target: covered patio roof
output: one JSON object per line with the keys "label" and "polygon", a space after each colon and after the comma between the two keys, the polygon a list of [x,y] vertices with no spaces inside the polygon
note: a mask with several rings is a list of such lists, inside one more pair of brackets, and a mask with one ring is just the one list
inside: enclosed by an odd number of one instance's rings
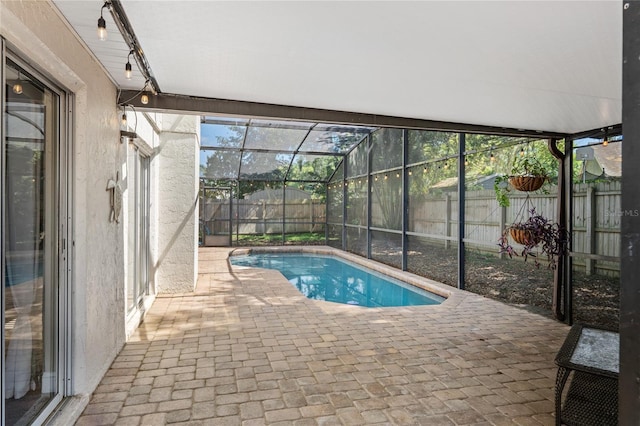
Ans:
{"label": "covered patio roof", "polygon": [[[115,0],[106,2],[124,12],[159,93],[182,96],[239,101],[524,130],[571,134],[621,123],[622,8],[619,2],[532,1],[502,2],[431,1],[415,2],[236,2]],[[104,13],[109,33],[108,41],[99,41],[96,35],[96,22],[104,2],[55,0],[55,4],[120,88],[141,91],[145,81],[134,63],[132,80],[125,79],[124,70],[130,50],[109,13]]]}

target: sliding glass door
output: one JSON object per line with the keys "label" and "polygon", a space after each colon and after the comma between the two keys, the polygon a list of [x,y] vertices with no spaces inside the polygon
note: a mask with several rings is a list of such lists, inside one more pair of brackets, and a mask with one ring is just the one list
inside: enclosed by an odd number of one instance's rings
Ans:
{"label": "sliding glass door", "polygon": [[6,59],[4,66],[4,85],[2,143],[2,272],[4,283],[2,288],[3,310],[3,425],[39,423],[62,398],[62,350],[60,327],[62,293],[60,289],[61,277],[64,273],[60,260],[64,257],[61,230],[61,192],[60,165],[62,128],[60,115],[65,98],[46,85],[27,69],[20,66],[17,60]]}
{"label": "sliding glass door", "polygon": [[143,298],[149,292],[148,285],[149,279],[148,275],[149,243],[149,182],[150,178],[149,165],[150,160],[135,144],[129,144],[127,165],[128,217],[127,290],[127,310],[130,315],[137,310]]}

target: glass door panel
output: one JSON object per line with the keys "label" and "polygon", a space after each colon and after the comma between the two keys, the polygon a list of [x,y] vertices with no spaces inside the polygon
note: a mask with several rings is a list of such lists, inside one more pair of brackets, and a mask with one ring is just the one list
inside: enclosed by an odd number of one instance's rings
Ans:
{"label": "glass door panel", "polygon": [[137,307],[141,300],[148,292],[148,266],[149,234],[148,230],[149,224],[149,157],[145,157],[134,145],[129,144],[128,163],[127,187],[130,192],[128,196],[128,222],[127,285],[127,309],[130,313]]}
{"label": "glass door panel", "polygon": [[58,342],[58,220],[57,191],[59,132],[59,97],[8,59],[5,69],[5,93],[3,153],[4,157],[3,188],[3,211],[5,224],[2,244],[4,317],[4,361],[3,366],[5,407],[4,425],[25,424],[34,420],[59,393]]}
{"label": "glass door panel", "polygon": [[150,159],[139,154],[138,156],[139,180],[138,190],[139,196],[139,212],[138,216],[139,238],[139,256],[137,265],[138,295],[137,293],[138,301],[148,293],[148,270],[149,248],[149,208],[150,204],[149,193],[149,165]]}
{"label": "glass door panel", "polygon": [[139,230],[137,224],[138,203],[136,198],[137,194],[138,173],[137,172],[137,161],[138,153],[134,145],[128,144],[128,151],[126,184],[127,190],[127,205],[128,209],[127,214],[128,221],[127,240],[128,245],[127,252],[127,311],[130,312],[135,308],[137,301],[136,261],[138,249],[138,238]]}

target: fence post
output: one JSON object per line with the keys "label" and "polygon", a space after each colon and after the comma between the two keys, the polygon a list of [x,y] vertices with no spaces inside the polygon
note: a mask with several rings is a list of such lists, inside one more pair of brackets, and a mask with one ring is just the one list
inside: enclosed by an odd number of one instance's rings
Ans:
{"label": "fence post", "polygon": [[[445,222],[445,236],[450,238],[451,230],[451,195],[447,192],[445,196],[446,209]],[[450,241],[447,237],[445,240],[445,249],[450,249]]]}
{"label": "fence post", "polygon": [[[499,206],[500,208],[499,223],[499,235],[502,235],[506,227],[507,213],[507,207],[505,206]],[[504,252],[500,252],[499,257],[500,259],[504,259],[506,255]]]}
{"label": "fence post", "polygon": [[[586,248],[588,254],[594,254],[596,250],[596,194],[595,189],[592,185],[588,185],[586,193],[585,207],[586,233]],[[592,275],[595,271],[595,260],[588,258],[585,261],[585,269],[586,275]]]}
{"label": "fence post", "polygon": [[262,215],[263,227],[262,231],[263,235],[266,235],[267,231],[267,225],[266,221],[267,217],[267,210],[266,212],[267,207],[266,200],[262,200]]}

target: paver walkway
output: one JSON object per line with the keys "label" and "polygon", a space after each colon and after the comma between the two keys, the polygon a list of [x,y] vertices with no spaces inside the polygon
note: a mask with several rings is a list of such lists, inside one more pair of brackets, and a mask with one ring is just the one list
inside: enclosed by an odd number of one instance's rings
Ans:
{"label": "paver walkway", "polygon": [[199,278],[196,293],[158,297],[143,323],[123,349],[96,390],[78,425],[112,424],[125,425],[158,425],[170,423],[190,425],[465,425],[553,425],[553,389],[556,370],[553,360],[569,328],[552,320],[469,293],[457,291],[443,305],[371,309],[306,299],[276,271],[231,268],[226,260],[229,249],[202,248],[199,254]]}

